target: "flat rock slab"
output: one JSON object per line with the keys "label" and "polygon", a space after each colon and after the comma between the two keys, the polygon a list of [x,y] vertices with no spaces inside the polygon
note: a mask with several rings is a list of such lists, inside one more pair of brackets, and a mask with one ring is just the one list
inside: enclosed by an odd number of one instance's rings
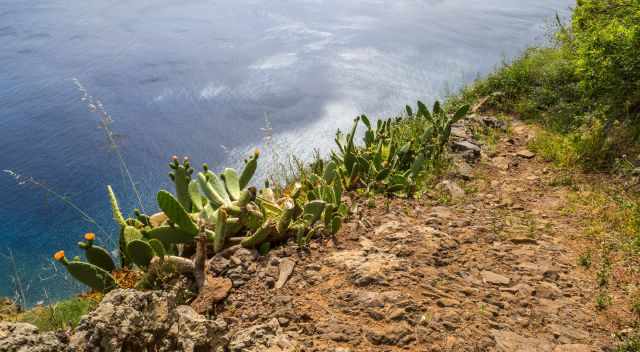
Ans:
{"label": "flat rock slab", "polygon": [[471,151],[475,153],[480,153],[481,150],[479,146],[468,141],[457,141],[452,144],[452,149],[455,151],[463,151],[461,152],[467,151]]}
{"label": "flat rock slab", "polygon": [[530,159],[534,158],[536,154],[526,149],[524,149],[519,151],[515,154],[518,156],[526,159]]}
{"label": "flat rock slab", "polygon": [[496,351],[501,352],[554,352],[554,347],[552,343],[542,338],[528,338],[509,331],[504,331],[492,330],[491,332],[496,342]]}
{"label": "flat rock slab", "polygon": [[486,283],[503,286],[507,285],[511,282],[510,278],[504,276],[490,271],[482,271],[481,274],[482,280]]}
{"label": "flat rock slab", "polygon": [[203,314],[209,311],[213,306],[215,304],[225,299],[229,293],[233,285],[230,279],[222,277],[216,277],[208,276],[205,283],[201,289],[199,294],[191,304],[191,306],[198,314]]}
{"label": "flat rock slab", "polygon": [[554,352],[593,352],[597,350],[592,347],[592,346],[581,344],[567,344],[563,345],[557,345],[553,351]]}

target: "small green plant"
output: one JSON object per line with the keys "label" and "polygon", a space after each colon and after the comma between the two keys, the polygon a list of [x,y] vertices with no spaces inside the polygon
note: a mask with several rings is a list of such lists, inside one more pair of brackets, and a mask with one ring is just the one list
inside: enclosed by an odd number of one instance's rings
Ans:
{"label": "small green plant", "polygon": [[636,352],[640,351],[640,333],[637,331],[635,331],[629,335],[621,336],[617,337],[622,341],[615,351],[618,352]]}
{"label": "small green plant", "polygon": [[609,283],[609,279],[611,268],[611,264],[609,258],[605,255],[602,260],[602,262],[598,271],[596,275],[597,276],[596,280],[599,287],[607,287]]}
{"label": "small green plant", "polygon": [[592,254],[590,250],[588,250],[584,252],[578,257],[578,264],[583,267],[587,269],[591,267],[592,263]]}
{"label": "small green plant", "polygon": [[597,309],[600,310],[604,310],[608,308],[612,303],[612,299],[610,295],[605,291],[607,290],[603,290],[596,296],[596,300],[595,304]]}

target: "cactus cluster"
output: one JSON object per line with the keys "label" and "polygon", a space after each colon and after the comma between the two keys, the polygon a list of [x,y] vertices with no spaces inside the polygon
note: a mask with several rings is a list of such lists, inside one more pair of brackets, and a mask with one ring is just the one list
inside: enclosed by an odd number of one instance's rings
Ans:
{"label": "cactus cluster", "polygon": [[[336,235],[349,212],[343,200],[343,192],[359,189],[369,192],[413,194],[420,175],[439,159],[450,136],[452,125],[467,114],[468,107],[464,107],[452,115],[446,114],[437,102],[431,113],[423,103],[419,102],[416,112],[410,107],[406,107],[406,117],[377,121],[375,127],[365,115],[357,117],[349,133],[345,135],[338,131],[336,138],[337,149],[327,161],[319,159],[309,165],[298,181],[281,188],[271,188],[268,182],[259,190],[249,185],[256,171],[260,154],[258,149],[246,160],[241,172],[228,167],[216,174],[205,163],[196,175],[189,158],[171,157],[169,176],[175,187],[174,193],[161,189],[156,196],[159,213],[147,215],[135,210],[130,218],[124,217],[112,188],[107,187],[114,219],[120,228],[119,251],[120,267],[144,270],[150,277],[167,268],[178,268],[180,273],[195,267],[190,258],[199,250],[212,248],[214,254],[224,250],[232,241],[248,248],[256,248],[263,254],[278,243],[293,239],[301,246],[306,246],[315,235]],[[95,235],[89,232],[78,246],[85,251],[86,263],[77,258],[68,261],[60,251],[55,256],[68,270],[71,275],[94,290],[105,292],[115,287],[116,283],[111,274],[117,267],[107,250],[94,244]],[[356,144],[355,138],[360,121],[365,127],[363,144]]]}
{"label": "cactus cluster", "polygon": [[[337,173],[346,189],[364,188],[367,192],[400,193],[410,195],[416,191],[416,182],[421,174],[440,160],[450,137],[452,125],[468,114],[469,106],[462,107],[454,115],[449,115],[441,108],[439,101],[435,103],[431,113],[423,102],[418,101],[418,107],[415,115],[411,106],[406,107],[406,119],[401,124],[402,117],[377,121],[375,128],[365,114],[356,118],[350,132],[345,135],[339,130],[336,136],[337,151],[332,152],[331,158],[338,165]],[[360,147],[355,145],[354,139],[360,121],[366,128],[363,139],[364,146]]]}

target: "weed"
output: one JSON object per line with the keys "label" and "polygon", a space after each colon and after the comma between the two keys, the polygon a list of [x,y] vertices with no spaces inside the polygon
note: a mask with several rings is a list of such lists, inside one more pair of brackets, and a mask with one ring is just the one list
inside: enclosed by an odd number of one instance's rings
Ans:
{"label": "weed", "polygon": [[604,290],[597,295],[595,305],[596,303],[596,308],[599,310],[604,310],[608,308],[612,303],[612,299],[610,295]]}
{"label": "weed", "polygon": [[578,264],[583,267],[587,269],[591,267],[592,263],[592,255],[591,250],[588,250],[584,252],[578,257]]}
{"label": "weed", "polygon": [[6,320],[11,320],[33,324],[41,331],[50,331],[70,329],[76,326],[79,322],[81,317],[89,312],[97,306],[98,300],[93,297],[76,297],[70,299],[61,301],[51,305],[43,307],[37,307],[19,314],[13,317],[6,318]]}

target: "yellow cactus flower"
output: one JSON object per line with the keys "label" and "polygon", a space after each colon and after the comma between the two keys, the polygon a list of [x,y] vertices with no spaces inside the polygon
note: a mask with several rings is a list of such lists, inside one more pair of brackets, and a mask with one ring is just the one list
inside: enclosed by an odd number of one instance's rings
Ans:
{"label": "yellow cactus flower", "polygon": [[65,258],[65,254],[63,250],[59,250],[61,251],[56,252],[53,257],[56,261],[60,261]]}
{"label": "yellow cactus flower", "polygon": [[96,240],[95,239],[95,234],[91,232],[84,234],[84,236],[85,240],[90,241]]}
{"label": "yellow cactus flower", "polygon": [[255,150],[255,155],[258,156],[260,155],[260,151],[257,147]]}

